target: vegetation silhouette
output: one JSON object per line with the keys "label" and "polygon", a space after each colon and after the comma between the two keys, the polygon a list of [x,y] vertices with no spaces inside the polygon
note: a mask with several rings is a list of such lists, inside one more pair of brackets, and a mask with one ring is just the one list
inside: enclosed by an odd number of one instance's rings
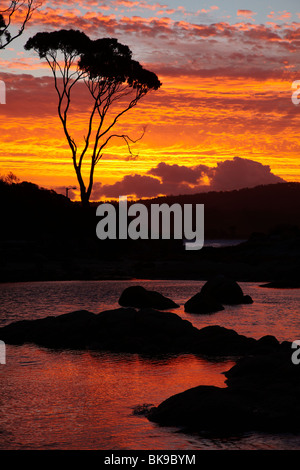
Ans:
{"label": "vegetation silhouette", "polygon": [[[54,79],[54,84],[58,97],[58,113],[72,156],[72,161],[79,185],[82,205],[88,207],[94,180],[95,167],[102,157],[104,150],[112,138],[120,138],[124,140],[131,155],[131,144],[142,138],[144,131],[138,139],[134,140],[127,135],[113,133],[113,129],[120,118],[127,112],[136,106],[141,99],[151,91],[160,89],[161,83],[154,73],[143,68],[140,63],[132,59],[132,53],[126,45],[120,44],[115,38],[103,38],[92,40],[82,31],[69,29],[50,32],[40,32],[29,39],[25,45],[26,50],[35,50],[41,59],[45,59],[52,71]],[[71,132],[68,119],[69,117],[73,91],[81,81],[85,84],[89,92],[91,103],[86,133],[83,144],[80,148]],[[83,174],[87,167],[88,176],[85,182]],[[86,161],[88,152],[90,152],[88,166]],[[112,113],[116,103],[119,107]]]}
{"label": "vegetation silhouette", "polygon": [[[232,238],[232,226],[236,237],[249,240],[237,246],[218,248],[207,246],[200,250],[189,252],[185,250],[182,240],[130,240],[99,240],[96,235],[96,226],[99,220],[95,214],[99,203],[91,203],[87,210],[80,202],[72,202],[67,197],[52,190],[43,189],[30,182],[20,182],[11,174],[4,178],[0,178],[0,200],[1,220],[0,243],[0,282],[55,280],[148,278],[157,279],[199,279],[206,280],[213,275],[224,274],[237,280],[250,280],[262,282],[299,280],[300,248],[299,213],[300,209],[300,183],[282,183],[235,191],[206,193],[189,196],[171,196],[142,202],[146,204],[155,203],[205,203],[205,242],[211,238]],[[117,202],[111,201],[117,208]]]}
{"label": "vegetation silhouette", "polygon": [[[19,37],[23,32],[34,11],[42,4],[33,0],[27,0],[27,2],[20,0],[14,0],[9,2],[9,6],[3,10],[0,10],[0,49],[4,49],[8,45],[15,39]],[[12,33],[11,29],[13,20],[15,15],[20,11],[23,15],[20,28],[16,33]]]}

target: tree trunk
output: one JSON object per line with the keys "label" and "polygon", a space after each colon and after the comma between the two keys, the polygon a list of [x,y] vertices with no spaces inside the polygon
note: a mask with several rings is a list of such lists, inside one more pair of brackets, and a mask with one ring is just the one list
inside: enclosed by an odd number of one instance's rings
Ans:
{"label": "tree trunk", "polygon": [[87,210],[90,206],[89,199],[90,195],[86,189],[83,179],[81,175],[80,169],[75,165],[74,165],[80,189],[81,201],[82,207],[87,208]]}
{"label": "tree trunk", "polygon": [[81,191],[81,201],[82,207],[83,207],[88,209],[90,206],[89,198],[86,192],[87,191]]}

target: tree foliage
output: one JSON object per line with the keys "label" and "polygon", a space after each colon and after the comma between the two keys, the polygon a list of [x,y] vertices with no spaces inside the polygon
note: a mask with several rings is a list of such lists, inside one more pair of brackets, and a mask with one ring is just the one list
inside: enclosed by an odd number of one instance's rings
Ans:
{"label": "tree foliage", "polygon": [[[55,88],[58,96],[58,112],[72,155],[73,164],[80,188],[82,204],[88,205],[93,185],[95,167],[103,155],[103,150],[112,138],[122,138],[126,143],[130,153],[131,149],[130,144],[137,141],[124,134],[115,134],[111,132],[121,116],[138,104],[140,99],[152,90],[156,90],[162,85],[155,73],[147,70],[138,62],[133,59],[129,47],[120,43],[114,38],[103,38],[92,40],[83,32],[73,29],[50,32],[41,32],[29,39],[25,46],[26,50],[35,50],[41,59],[45,59],[52,70]],[[91,102],[90,112],[83,144],[80,150],[69,129],[68,116],[70,110],[72,90],[78,82],[84,82],[89,91]],[[86,156],[88,160],[89,175],[86,184],[83,177],[83,162]],[[117,110],[112,114],[112,107],[118,103]]]}

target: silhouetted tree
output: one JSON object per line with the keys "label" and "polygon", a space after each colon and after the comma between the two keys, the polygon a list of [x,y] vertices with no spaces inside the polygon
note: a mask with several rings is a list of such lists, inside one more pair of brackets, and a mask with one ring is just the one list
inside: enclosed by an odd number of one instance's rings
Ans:
{"label": "silhouetted tree", "polygon": [[[76,30],[59,30],[61,31],[37,33],[34,37],[29,39],[25,46],[26,50],[34,49],[41,59],[46,59],[53,73],[55,86],[58,96],[58,113],[67,140],[72,153],[72,160],[80,188],[82,205],[88,206],[93,184],[94,173],[95,167],[103,155],[103,150],[113,137],[122,138],[126,143],[131,153],[130,144],[137,141],[124,134],[115,134],[111,131],[121,116],[134,107],[149,91],[158,89],[161,85],[156,74],[143,68],[138,62],[132,59],[132,53],[126,45],[120,44],[115,38],[104,38],[92,40],[83,32]],[[82,80],[88,88],[92,101],[87,128],[87,132],[84,138],[83,148],[79,151],[76,143],[69,130],[68,117],[71,101],[71,94],[75,85]],[[89,175],[85,184],[83,176],[83,161],[89,152]],[[111,108],[116,102],[123,107],[111,115]]]}
{"label": "silhouetted tree", "polygon": [[13,173],[11,172],[10,171],[7,175],[3,176],[1,174],[0,179],[2,181],[3,181],[8,184],[15,184],[20,182],[19,178]]}
{"label": "silhouetted tree", "polygon": [[[33,0],[24,1],[20,0],[14,0],[9,2],[9,6],[5,9],[0,11],[0,49],[3,49],[15,39],[20,36],[23,32],[27,23],[30,19],[33,12],[36,9],[40,6],[40,3]],[[21,26],[19,30],[12,34],[11,29],[13,19],[17,12],[20,13],[21,22]]]}

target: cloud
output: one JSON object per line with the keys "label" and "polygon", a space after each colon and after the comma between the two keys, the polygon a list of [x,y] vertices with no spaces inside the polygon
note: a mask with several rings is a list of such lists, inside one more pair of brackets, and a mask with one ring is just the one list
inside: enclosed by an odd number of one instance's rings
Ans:
{"label": "cloud", "polygon": [[[74,3],[58,0],[54,2],[48,2],[41,8],[34,12],[33,20],[28,24],[28,32],[33,28],[49,30],[56,28],[73,28],[82,30],[93,37],[112,36],[129,45],[138,60],[146,64],[151,60],[153,71],[165,68],[173,75],[191,75],[196,74],[200,77],[214,76],[254,78],[258,80],[281,76],[287,71],[281,60],[287,57],[295,68],[299,62],[299,38],[300,32],[299,23],[277,24],[273,21],[266,24],[254,24],[246,19],[252,20],[256,12],[245,9],[237,10],[238,23],[232,24],[225,21],[212,22],[205,17],[207,13],[217,11],[218,6],[212,6],[193,13],[193,21],[187,21],[185,9],[179,6],[175,9],[171,9],[160,3],[139,2],[135,0],[115,0],[107,3],[112,10],[103,12],[103,5],[92,0],[76,2],[81,9],[74,8]],[[39,61],[33,52],[27,52],[25,57],[19,57],[1,64],[7,69],[15,68],[19,70],[37,69]],[[232,53],[256,56],[255,60],[249,63],[246,58],[237,63],[230,58]],[[277,13],[271,12],[268,17],[288,20],[291,14],[285,10]],[[200,16],[203,12],[205,19],[202,23],[194,20]],[[133,15],[132,8],[142,9]],[[46,66],[41,62],[41,68]],[[164,14],[162,18],[157,15]],[[169,16],[176,13],[175,17]],[[32,54],[33,59],[28,55]]]}
{"label": "cloud", "polygon": [[164,194],[161,192],[162,188],[161,180],[149,176],[134,174],[136,175],[126,175],[122,180],[110,185],[103,185],[99,182],[94,184],[91,200],[96,200],[102,197],[113,198],[117,198],[123,195],[131,195],[135,196],[139,198],[146,197],[151,197],[154,195]]}
{"label": "cloud", "polygon": [[243,10],[239,9],[237,12],[237,16],[241,16],[246,18],[249,19],[253,19],[252,17],[257,14],[257,13],[250,10]]}
{"label": "cloud", "polygon": [[291,13],[284,10],[285,11],[280,11],[276,13],[273,11],[271,11],[269,15],[266,16],[269,18],[271,18],[277,21],[284,21],[291,18]]}
{"label": "cloud", "polygon": [[223,191],[239,189],[246,187],[253,187],[259,185],[263,185],[284,182],[284,180],[271,172],[270,166],[261,164],[261,163],[251,160],[238,157],[234,157],[234,159],[218,163],[216,168],[214,169],[214,173],[210,185],[212,190]]}
{"label": "cloud", "polygon": [[273,174],[270,167],[255,161],[234,156],[233,160],[227,160],[220,162],[214,167],[209,167],[205,165],[199,165],[191,167],[176,165],[169,165],[163,162],[148,171],[146,175],[127,175],[123,179],[112,184],[103,185],[100,183],[95,183],[92,196],[92,200],[97,200],[102,197],[111,198],[117,198],[123,195],[131,196],[139,198],[148,197],[153,197],[163,195],[176,195],[189,194],[210,191],[226,191],[261,185],[273,184],[283,182],[283,179]]}
{"label": "cloud", "polygon": [[201,165],[194,167],[179,166],[178,164],[169,165],[161,161],[156,167],[149,170],[147,174],[153,175],[160,178],[163,183],[173,183],[178,184],[180,183],[197,184],[197,182],[204,174],[208,172],[209,168],[205,165]]}

